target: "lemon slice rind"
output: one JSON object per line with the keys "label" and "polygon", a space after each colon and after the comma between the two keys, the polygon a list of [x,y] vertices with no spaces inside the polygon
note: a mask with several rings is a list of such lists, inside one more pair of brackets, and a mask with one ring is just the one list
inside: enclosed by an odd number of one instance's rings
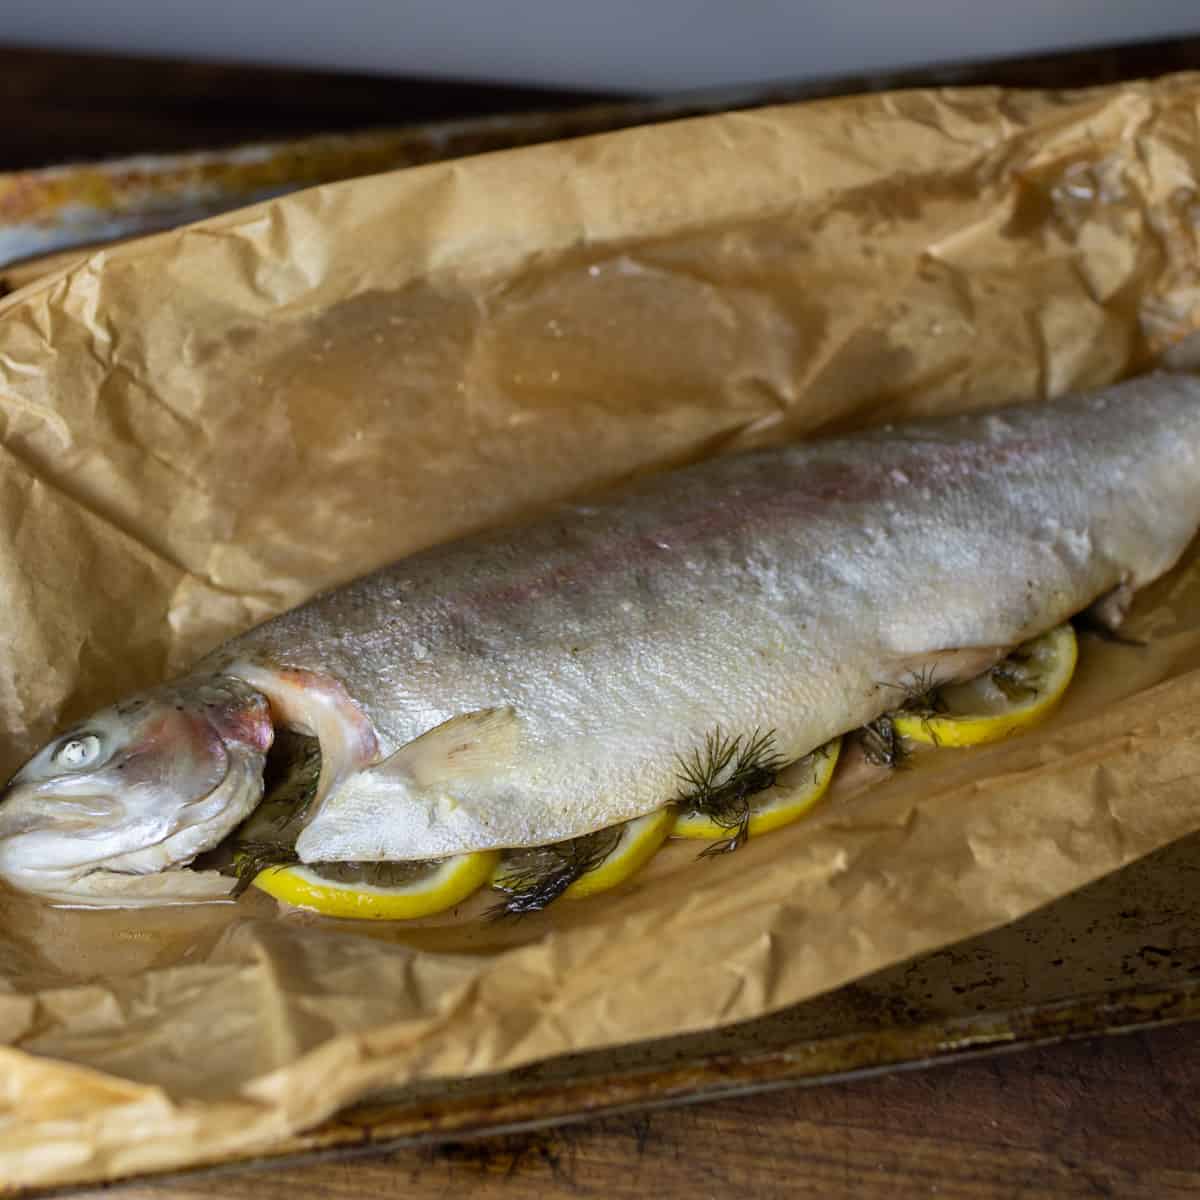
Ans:
{"label": "lemon slice rind", "polygon": [[[841,749],[841,738],[836,738],[811,756],[813,760],[813,774],[806,783],[775,788],[751,799],[751,812],[748,828],[748,837],[753,838],[795,822],[804,816],[818,803],[830,786]],[[728,838],[733,831],[701,813],[683,811],[676,819],[671,832],[671,837],[710,840]]]}
{"label": "lemon slice rind", "polygon": [[[1078,657],[1077,640],[1072,626],[1067,622],[1024,644],[1020,650],[1034,659],[1034,669],[1027,674],[1037,683],[1036,692],[1027,700],[1009,701],[998,712],[974,714],[945,713],[928,715],[900,712],[893,714],[892,721],[897,735],[913,742],[941,747],[961,748],[1001,740],[1042,720],[1057,706],[1073,677]],[[973,685],[957,685],[961,689]]]}
{"label": "lemon slice rind", "polygon": [[624,882],[643,867],[654,856],[670,834],[674,821],[674,813],[669,809],[662,809],[628,821],[623,827],[620,841],[601,864],[581,876],[563,892],[564,898],[581,899],[615,887]]}
{"label": "lemon slice rind", "polygon": [[408,920],[435,915],[459,904],[487,882],[499,858],[499,852],[483,851],[449,857],[430,873],[407,884],[391,887],[363,883],[347,884],[323,878],[309,866],[301,864],[266,868],[255,877],[254,886],[284,903],[331,917],[355,919]]}

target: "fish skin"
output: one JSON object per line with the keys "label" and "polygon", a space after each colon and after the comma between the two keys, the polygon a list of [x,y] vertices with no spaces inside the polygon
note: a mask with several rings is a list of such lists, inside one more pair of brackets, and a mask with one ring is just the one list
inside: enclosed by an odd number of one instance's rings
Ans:
{"label": "fish skin", "polygon": [[[205,669],[245,675],[270,694],[270,672],[286,665],[341,683],[373,731],[379,765],[343,760],[337,788],[324,792],[296,847],[304,861],[403,859],[558,841],[634,817],[670,802],[678,793],[677,766],[717,725],[731,734],[774,729],[779,753],[791,760],[896,706],[897,686],[923,670],[961,679],[1119,587],[1138,589],[1173,566],[1200,524],[1200,380],[1156,374],[1087,396],[725,458],[649,479],[611,502],[563,507],[541,520],[436,547],[320,597],[233,641]],[[473,747],[471,769],[457,773],[398,750],[445,721],[492,709],[511,713],[516,735]]]}
{"label": "fish skin", "polygon": [[[109,706],[66,730],[36,753],[13,777],[0,800],[0,877],[19,889],[38,893],[61,904],[83,907],[137,907],[195,903],[227,896],[232,881],[214,872],[170,870],[224,839],[256,807],[262,796],[265,759],[274,735],[268,704],[261,694],[234,679],[208,676],[163,685]],[[94,761],[82,766],[63,762],[65,748],[90,741]]]}
{"label": "fish skin", "polygon": [[[730,735],[773,729],[779,754],[792,760],[895,706],[903,682],[931,669],[940,681],[976,674],[997,657],[1118,589],[1137,590],[1173,566],[1200,525],[1200,379],[1155,374],[1094,395],[723,458],[651,478],[604,504],[564,506],[533,522],[435,547],[312,600],[231,641],[171,686],[179,698],[231,680],[271,706],[272,721],[320,736],[323,764],[318,799],[296,847],[304,861],[407,859],[558,841],[652,811],[677,797],[677,766],[718,726]],[[34,891],[40,863],[14,856],[19,821],[6,831],[5,815],[29,784],[27,767],[0,801],[0,876]],[[103,809],[112,777],[75,770],[72,796],[88,795]],[[159,803],[172,820],[198,797],[163,784]],[[138,761],[170,780],[169,745]],[[120,903],[120,883],[107,874],[94,903]],[[113,857],[128,862],[127,837]],[[95,844],[89,862],[104,867]]]}

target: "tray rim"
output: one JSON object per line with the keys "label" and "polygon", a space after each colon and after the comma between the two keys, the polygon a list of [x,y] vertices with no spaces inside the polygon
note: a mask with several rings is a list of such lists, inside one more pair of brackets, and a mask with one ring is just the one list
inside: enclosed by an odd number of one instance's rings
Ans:
{"label": "tray rim", "polygon": [[[489,1104],[486,1094],[439,1100],[425,1096],[405,1101],[388,1100],[386,1093],[357,1103],[306,1132],[294,1134],[270,1147],[201,1160],[185,1168],[111,1175],[89,1183],[11,1188],[0,1182],[0,1197],[37,1200],[86,1196],[103,1188],[223,1176],[273,1168],[343,1161],[405,1149],[527,1132],[605,1117],[758,1094],[795,1087],[814,1087],[871,1078],[899,1071],[916,1071],[1102,1036],[1121,1036],[1200,1020],[1200,977],[1153,990],[1134,986],[971,1015],[811,1039],[789,1047],[741,1055],[734,1052],[707,1054],[668,1068],[654,1066],[631,1072],[618,1069],[570,1084],[504,1084],[498,1103]],[[849,1054],[859,1056],[848,1065],[836,1065]]]}

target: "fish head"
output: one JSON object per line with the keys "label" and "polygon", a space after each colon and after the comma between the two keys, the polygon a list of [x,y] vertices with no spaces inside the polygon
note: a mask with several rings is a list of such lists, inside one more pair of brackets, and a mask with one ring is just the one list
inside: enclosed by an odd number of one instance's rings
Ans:
{"label": "fish head", "polygon": [[147,691],[99,711],[55,737],[18,770],[0,797],[0,877],[16,888],[68,904],[90,907],[194,902],[226,896],[233,882],[213,872],[176,871],[225,837],[255,808],[262,796],[264,761],[274,735],[267,699],[239,680],[214,677],[184,680]]}

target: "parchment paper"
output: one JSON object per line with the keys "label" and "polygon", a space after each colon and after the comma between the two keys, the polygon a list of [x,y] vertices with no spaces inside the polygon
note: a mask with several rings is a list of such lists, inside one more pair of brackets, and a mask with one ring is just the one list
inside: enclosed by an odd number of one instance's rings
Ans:
{"label": "parchment paper", "polygon": [[[1200,76],[1084,92],[913,91],[708,118],[477,158],[328,186],[105,252],[20,291],[0,308],[0,769],[11,769],[61,722],[178,669],[237,629],[406,552],[673,464],[768,441],[1098,385],[1146,368],[1198,325]],[[747,1019],[1013,919],[1200,826],[1200,566],[1195,553],[1139,599],[1131,625],[1144,650],[1085,641],[1079,676],[1058,716],[1037,732],[988,749],[937,754],[868,791],[839,787],[814,817],[711,863],[676,845],[625,889],[512,925],[481,924],[472,908],[412,927],[370,927],[281,914],[259,893],[234,905],[128,913],[66,912],[8,893],[0,901],[0,1178],[8,1185],[86,1180],[216,1158],[267,1144],[386,1084],[507,1068],[542,1057]]]}

